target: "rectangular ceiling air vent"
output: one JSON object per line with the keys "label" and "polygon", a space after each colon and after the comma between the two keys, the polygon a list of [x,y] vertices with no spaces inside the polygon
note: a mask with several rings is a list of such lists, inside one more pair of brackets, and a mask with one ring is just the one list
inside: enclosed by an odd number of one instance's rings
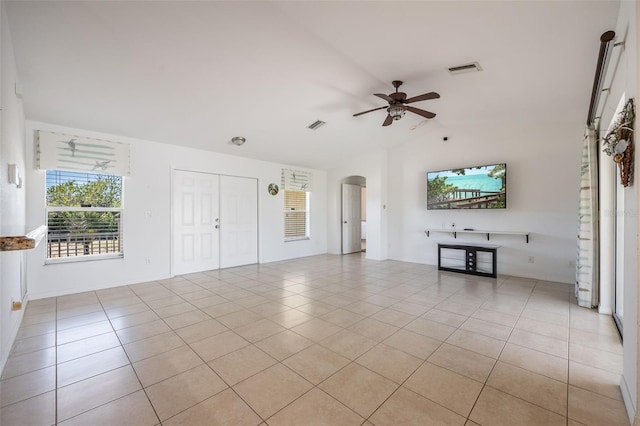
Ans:
{"label": "rectangular ceiling air vent", "polygon": [[454,75],[471,72],[478,72],[482,70],[480,66],[477,62],[473,62],[473,63],[457,66],[448,68],[449,72],[453,75]]}
{"label": "rectangular ceiling air vent", "polygon": [[316,121],[308,126],[306,127],[313,130],[317,130],[317,129],[325,124],[326,124],[326,122],[319,120]]}

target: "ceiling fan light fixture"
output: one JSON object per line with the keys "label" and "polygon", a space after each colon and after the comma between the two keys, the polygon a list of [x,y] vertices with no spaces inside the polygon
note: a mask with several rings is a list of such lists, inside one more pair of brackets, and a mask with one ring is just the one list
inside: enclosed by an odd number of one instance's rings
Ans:
{"label": "ceiling fan light fixture", "polygon": [[241,146],[246,142],[246,138],[242,137],[233,137],[230,142],[237,146]]}
{"label": "ceiling fan light fixture", "polygon": [[392,120],[398,120],[402,118],[405,114],[406,113],[406,109],[404,105],[400,104],[394,104],[389,107],[388,111],[389,115],[394,119]]}

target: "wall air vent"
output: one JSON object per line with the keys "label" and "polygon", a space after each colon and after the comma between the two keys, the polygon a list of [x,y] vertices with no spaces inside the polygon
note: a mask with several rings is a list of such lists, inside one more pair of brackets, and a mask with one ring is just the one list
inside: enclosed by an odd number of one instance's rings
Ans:
{"label": "wall air vent", "polygon": [[473,62],[473,63],[457,66],[448,68],[449,72],[453,75],[454,75],[471,72],[478,72],[482,70],[480,66],[477,62]]}
{"label": "wall air vent", "polygon": [[326,122],[319,120],[316,121],[308,126],[306,127],[312,130],[317,130],[317,129],[325,124],[326,124]]}

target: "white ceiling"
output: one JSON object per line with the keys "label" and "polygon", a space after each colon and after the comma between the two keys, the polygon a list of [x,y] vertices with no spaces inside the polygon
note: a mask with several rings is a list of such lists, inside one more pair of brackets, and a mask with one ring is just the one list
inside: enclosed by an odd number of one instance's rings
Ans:
{"label": "white ceiling", "polygon": [[[523,122],[575,124],[578,138],[583,133],[601,33],[614,27],[619,1],[450,1],[436,2],[296,1],[292,2],[78,1],[6,1],[27,119],[308,167],[326,169],[364,149],[387,147],[416,138],[436,128],[443,132],[457,124]],[[413,104],[439,114],[433,122],[416,128],[424,119],[410,113],[389,127],[380,127],[387,113],[383,110],[354,118],[352,114],[386,104],[372,93],[392,93],[391,80],[405,80],[402,90],[410,96],[437,90],[442,98]],[[484,71],[452,76],[446,68],[478,60]],[[248,142],[240,148],[229,143],[232,136],[245,136]],[[328,123],[315,132],[305,127],[318,119]]]}

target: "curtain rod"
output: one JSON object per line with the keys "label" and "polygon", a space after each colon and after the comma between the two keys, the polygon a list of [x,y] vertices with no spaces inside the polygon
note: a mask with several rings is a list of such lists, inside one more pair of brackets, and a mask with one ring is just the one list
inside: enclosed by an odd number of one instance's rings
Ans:
{"label": "curtain rod", "polygon": [[587,125],[589,126],[593,124],[596,110],[601,92],[601,87],[604,79],[604,75],[608,64],[608,60],[611,52],[610,45],[615,36],[615,31],[607,31],[600,36],[600,47],[592,92],[588,114],[587,121]]}

